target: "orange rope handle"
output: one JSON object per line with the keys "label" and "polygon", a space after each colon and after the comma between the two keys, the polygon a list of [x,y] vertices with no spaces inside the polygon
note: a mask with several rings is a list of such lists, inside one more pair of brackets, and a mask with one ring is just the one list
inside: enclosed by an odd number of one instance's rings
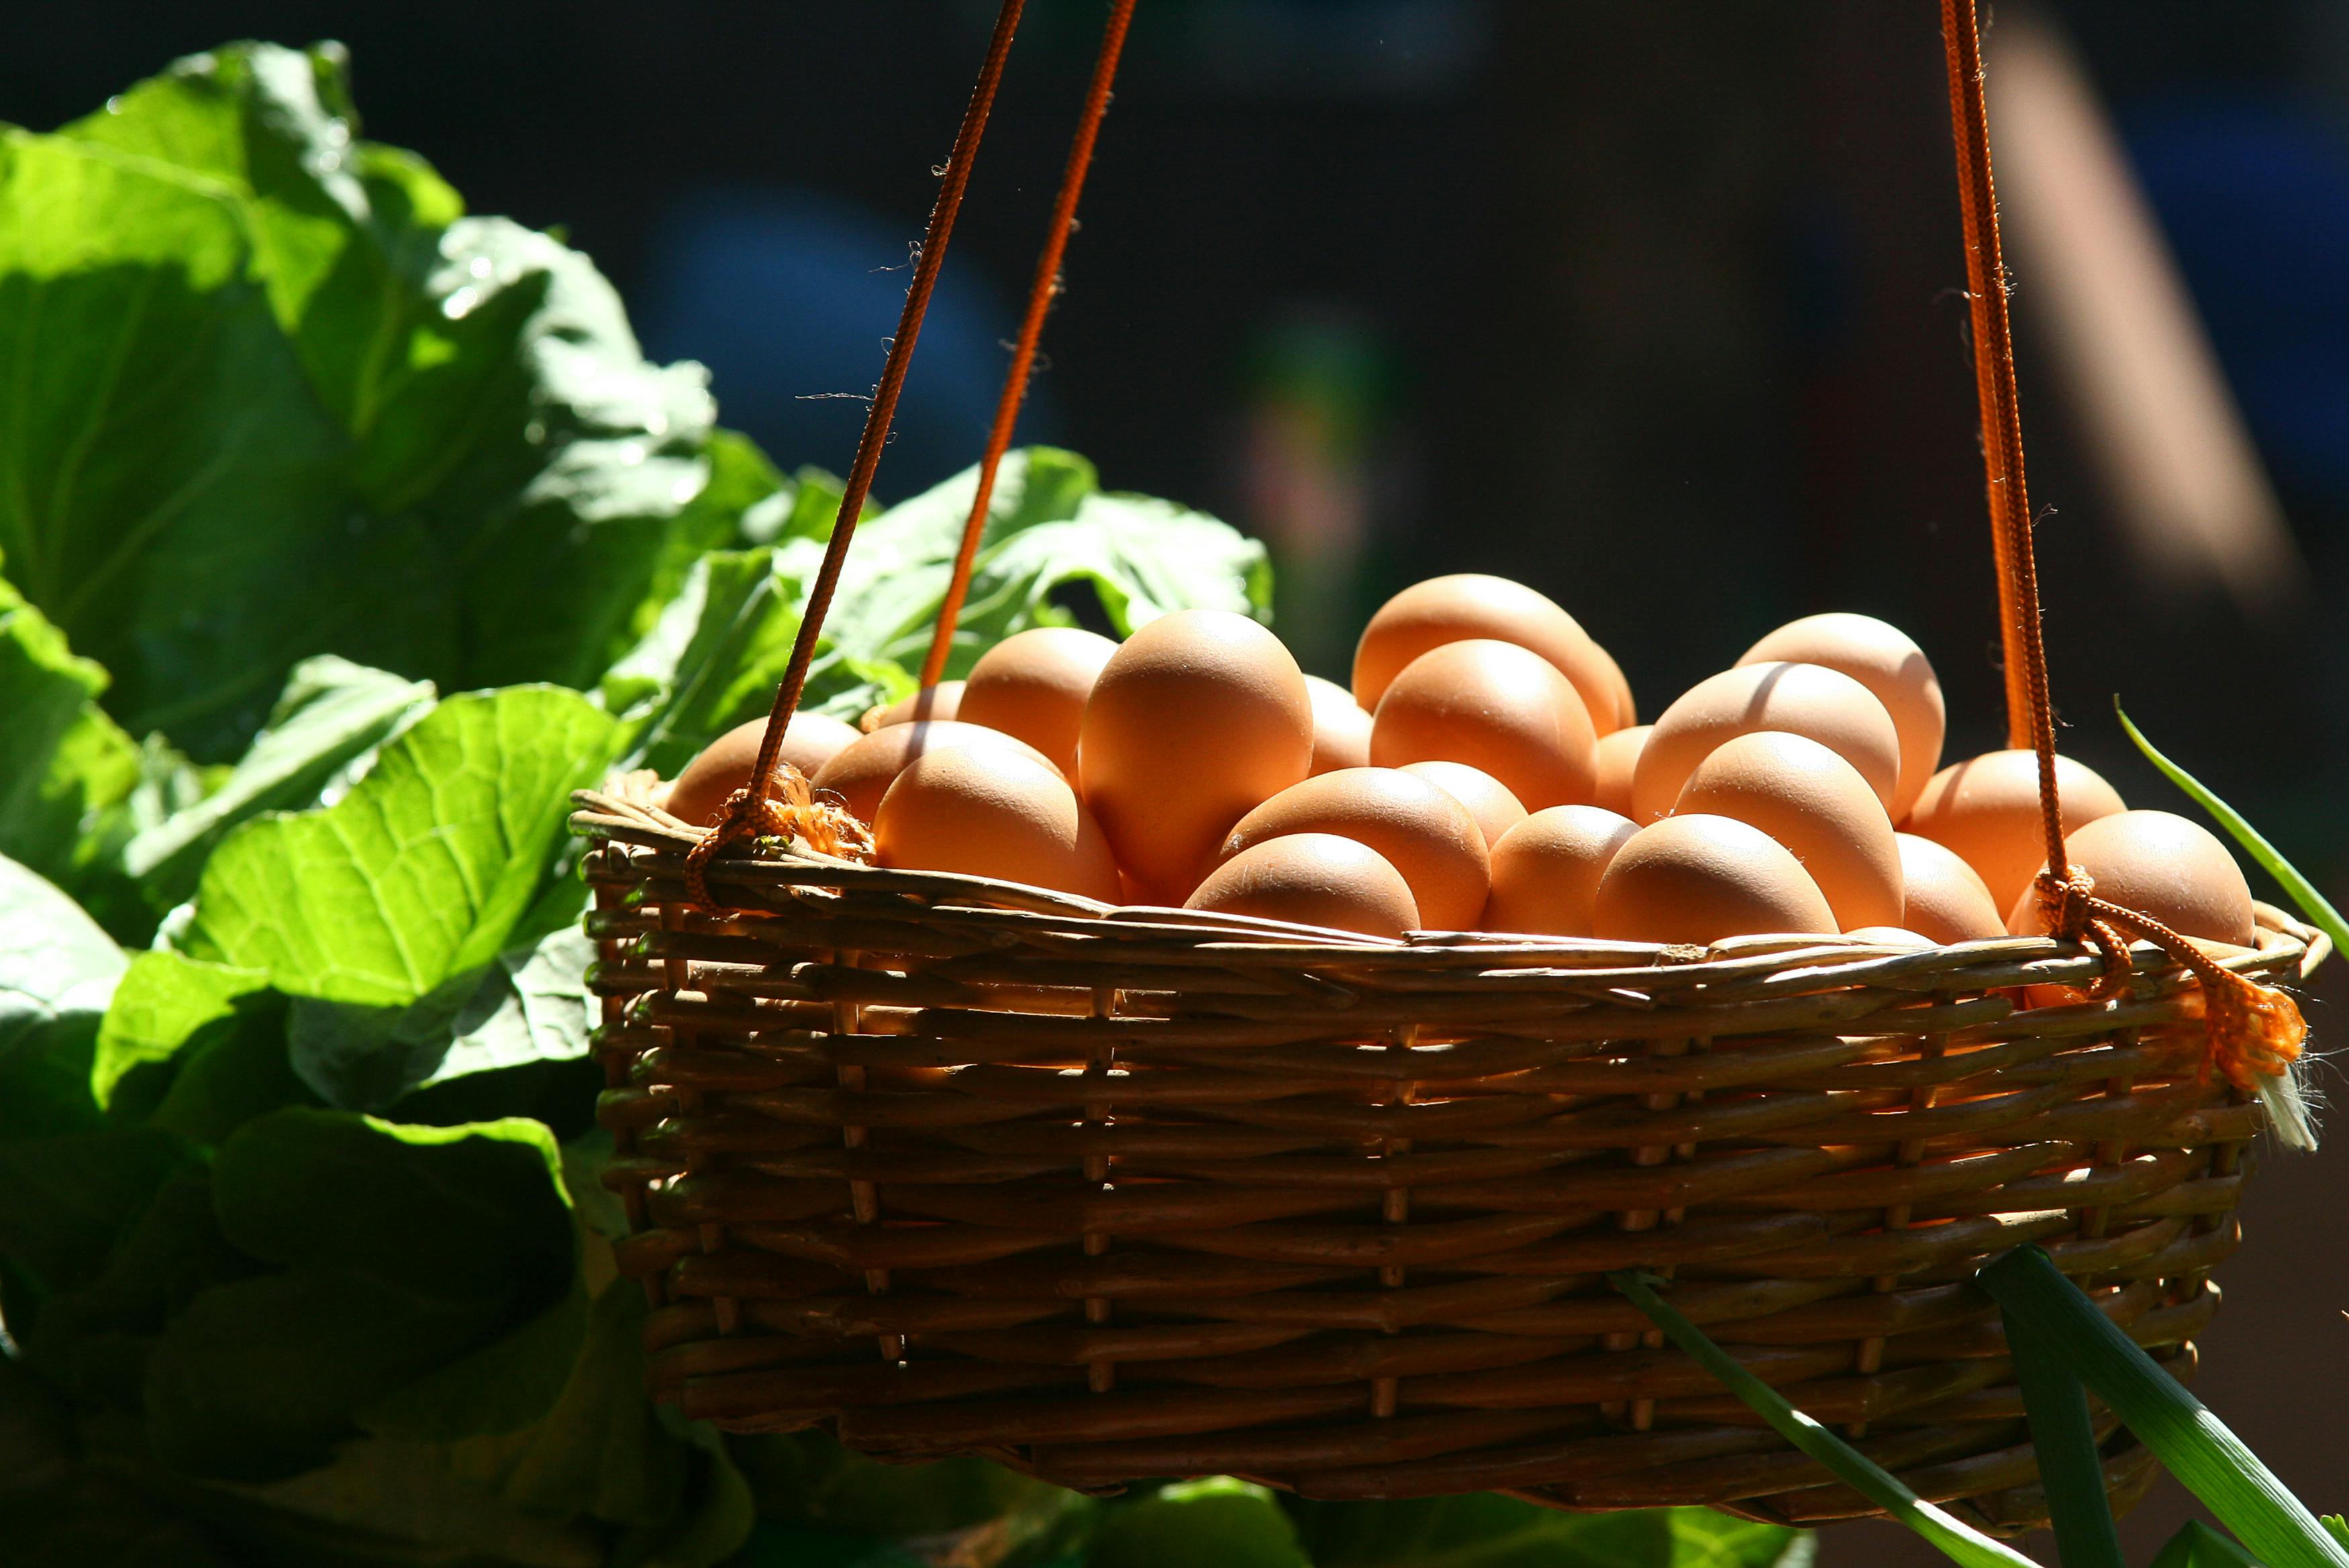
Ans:
{"label": "orange rope handle", "polygon": [[1969,283],[1970,307],[1985,470],[1998,576],[2011,746],[2035,751],[2046,868],[2036,882],[2047,928],[2063,939],[2092,942],[2106,961],[2099,995],[2116,990],[2131,970],[2122,930],[2137,932],[2195,975],[2201,983],[2209,1044],[2203,1072],[2218,1068],[2237,1088],[2251,1088],[2255,1076],[2282,1074],[2298,1056],[2307,1029],[2296,1006],[2286,995],[2226,970],[2185,937],[2155,918],[2095,897],[2093,879],[2068,861],[2055,770],[2055,738],[2024,464],[2007,289],[1991,157],[1975,0],[1941,0],[1941,17]]}
{"label": "orange rope handle", "polygon": [[1986,479],[1998,572],[2011,746],[2038,750],[2049,865],[2061,868],[2064,833],[2054,791],[2053,721],[2043,639],[2004,266],[1989,144],[1975,0],[1941,0],[1941,15],[1966,248],[1969,300]]}
{"label": "orange rope handle", "polygon": [[1002,0],[987,52],[943,175],[897,326],[867,417],[825,552],[746,789],[730,798],[718,824],[688,854],[685,878],[694,902],[709,907],[706,866],[722,846],[739,838],[789,829],[794,813],[778,807],[773,795],[781,741],[802,693],[814,648],[838,584],[841,571],[893,420],[900,392],[988,121],[1024,1]]}
{"label": "orange rope handle", "polygon": [[1061,291],[1061,267],[1101,125],[1104,118],[1135,0],[1112,0],[1103,36],[1038,262],[978,478],[977,487],[949,583],[920,676],[921,688],[935,687],[942,679],[988,513],[999,466],[1009,448],[1030,381],[1041,329],[1052,301]]}

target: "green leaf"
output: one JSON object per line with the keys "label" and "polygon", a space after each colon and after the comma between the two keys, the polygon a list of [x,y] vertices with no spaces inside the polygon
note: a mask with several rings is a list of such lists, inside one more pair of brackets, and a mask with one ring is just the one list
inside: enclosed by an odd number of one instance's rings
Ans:
{"label": "green leaf", "polygon": [[[26,1334],[36,1328],[41,1300],[74,1288],[100,1274],[118,1236],[149,1206],[161,1184],[188,1158],[182,1142],[156,1130],[79,1130],[0,1142],[0,1262],[5,1263],[9,1284],[5,1307],[12,1334]],[[20,1284],[33,1294],[19,1295]]]}
{"label": "green leaf", "polygon": [[176,815],[197,809],[233,770],[225,765],[197,766],[160,733],[150,733],[130,750],[133,771],[128,791],[100,809],[85,825],[67,888],[98,922],[127,946],[148,947],[170,908],[152,889],[142,886],[124,862],[130,841]]}
{"label": "green leaf", "polygon": [[750,1493],[713,1431],[673,1421],[645,1397],[640,1337],[646,1311],[640,1289],[622,1279],[599,1296],[554,1404],[520,1429],[442,1442],[373,1436],[345,1440],[324,1467],[267,1484],[180,1483],[177,1491],[228,1540],[263,1562],[363,1565],[457,1563],[575,1568],[632,1563],[698,1568],[729,1558],[750,1531]]}
{"label": "green leaf", "polygon": [[460,1481],[449,1469],[447,1445],[409,1439],[362,1438],[338,1444],[330,1462],[297,1475],[266,1482],[233,1483],[164,1476],[189,1512],[198,1517],[248,1565],[317,1568],[605,1568],[608,1532],[589,1520],[537,1518]]}
{"label": "green leaf", "polygon": [[[368,269],[367,282],[382,294],[385,278],[372,249],[350,244],[351,229],[370,216],[370,201],[352,147],[343,52],[333,44],[305,51],[268,46],[234,45],[180,59],[59,133],[193,176],[237,200],[252,237],[257,274],[265,283],[274,316],[291,331],[315,385],[332,393],[365,380],[359,366],[336,363],[337,350],[356,355],[365,335],[301,330],[322,297],[333,298],[340,270]],[[446,192],[444,222],[457,215],[454,193]],[[348,422],[349,407],[335,408]]]}
{"label": "green leaf", "polygon": [[1704,1508],[1686,1508],[1590,1515],[1565,1513],[1492,1493],[1383,1502],[1292,1501],[1288,1506],[1315,1568],[1547,1568],[1565,1563],[1590,1568],[1808,1568],[1815,1543],[1809,1533],[1734,1519]]}
{"label": "green leaf", "polygon": [[[798,484],[781,474],[771,459],[748,437],[728,428],[712,429],[702,452],[709,472],[706,483],[680,512],[680,526],[695,539],[715,545],[772,542],[772,524],[748,522],[754,514],[765,520],[780,512],[788,518]],[[754,540],[749,536],[750,529],[769,529],[770,538]]]}
{"label": "green leaf", "polygon": [[804,583],[775,573],[773,550],[710,552],[695,564],[680,590],[643,640],[614,665],[600,686],[605,706],[629,717],[634,737],[630,755],[671,778],[712,737],[763,711],[771,702],[801,624]]}
{"label": "green leaf", "polygon": [[883,1463],[844,1449],[824,1433],[812,1431],[736,1439],[732,1447],[763,1516],[785,1519],[874,1542],[921,1542],[933,1556],[947,1556],[955,1541],[1005,1547],[1035,1544],[1069,1529],[1093,1508],[1089,1500],[977,1457],[905,1465]]}
{"label": "green leaf", "polygon": [[2116,1326],[2036,1247],[2015,1248],[1975,1276],[2006,1315],[2061,1350],[2084,1381],[2189,1490],[2268,1568],[2349,1568],[2349,1553],[2229,1429]]}
{"label": "green leaf", "polygon": [[2189,1520],[2153,1559],[2149,1568],[2261,1568],[2254,1559],[2237,1543],[2198,1520]]}
{"label": "green leaf", "polygon": [[[427,1113],[412,1094],[471,1078],[547,1064],[581,1061],[586,1055],[596,1007],[585,978],[596,952],[578,923],[585,903],[585,884],[567,881],[554,883],[515,934],[514,944],[481,970],[464,973],[406,1008],[377,1008],[298,997],[292,1002],[289,1035],[292,1059],[306,1081],[330,1085],[345,1109],[378,1109],[397,1103],[410,1120],[444,1121],[445,1103]],[[450,1104],[491,1107],[459,1116],[465,1120],[521,1109],[494,1088],[486,1102],[470,1093]]]}
{"label": "green leaf", "polygon": [[85,1407],[136,1408],[148,1353],[169,1316],[205,1286],[250,1275],[256,1266],[228,1243],[214,1219],[209,1169],[193,1161],[175,1166],[114,1238],[101,1266],[42,1303],[37,1318],[16,1325],[23,1353]]}
{"label": "green leaf", "polygon": [[504,220],[464,218],[457,196],[415,156],[357,140],[341,52],[243,44],[184,60],[53,138],[10,132],[0,145],[0,202],[20,217],[0,237],[0,349],[19,370],[0,431],[0,549],[26,595],[120,680],[109,704],[138,730],[160,727],[200,758],[230,757],[262,723],[265,696],[304,655],[328,652],[448,686],[553,678],[585,687],[646,629],[699,552],[730,542],[772,476],[737,442],[705,453],[712,410],[699,366],[647,364],[612,289],[582,254]]}
{"label": "green leaf", "polygon": [[2030,1321],[2006,1315],[2003,1325],[2025,1408],[2042,1481],[2051,1508],[2053,1528],[2064,1568],[2124,1568],[2086,1393],[2064,1346],[2044,1336]]}
{"label": "green leaf", "polygon": [[[829,539],[846,490],[843,481],[831,472],[812,465],[802,465],[779,490],[743,511],[737,528],[740,543],[761,547],[794,538]],[[860,516],[860,523],[885,510],[868,495]]]}
{"label": "green leaf", "polygon": [[1270,575],[1264,547],[1210,516],[1160,499],[1116,492],[1086,496],[1071,519],[1035,525],[985,547],[975,569],[967,613],[978,635],[994,620],[1038,619],[1053,591],[1078,581],[1091,583],[1121,635],[1174,609],[1210,608],[1269,618]]}
{"label": "green leaf", "polygon": [[5,582],[0,580],[0,754],[10,760],[0,775],[0,851],[55,880],[71,883],[88,853],[85,842],[101,811],[128,794],[138,773],[137,748],[97,705],[109,680],[102,665],[72,654],[62,633]]}
{"label": "green leaf", "polygon": [[641,1338],[646,1311],[642,1291],[625,1279],[605,1289],[595,1304],[592,1322],[561,1395],[540,1419],[516,1431],[466,1439],[450,1449],[452,1472],[466,1483],[540,1518],[591,1518],[629,1531],[636,1553],[663,1561],[702,1564],[730,1554],[748,1537],[754,1511],[750,1489],[705,1428],[679,1433],[644,1396]]}
{"label": "green leaf", "polygon": [[48,1383],[16,1357],[0,1356],[0,1541],[6,1542],[9,1568],[243,1568],[210,1534],[135,1484],[87,1461],[75,1428],[75,1411]]}
{"label": "green leaf", "polygon": [[1609,1283],[1652,1320],[1678,1347],[1696,1360],[1798,1449],[1828,1468],[1837,1477],[1953,1561],[1971,1568],[2037,1568],[2026,1558],[1920,1499],[1896,1478],[1814,1419],[1801,1412],[1719,1346],[1653,1291],[1646,1276],[1624,1270],[1608,1274]]}
{"label": "green leaf", "polygon": [[9,1330],[22,1341],[38,1327],[52,1298],[78,1288],[103,1270],[110,1249],[186,1154],[179,1141],[159,1131],[109,1129],[89,1088],[100,1021],[129,965],[125,956],[75,903],[48,882],[12,861],[0,859],[0,1293]]}
{"label": "green leaf", "polygon": [[2115,711],[2127,734],[2154,766],[2218,820],[2252,859],[2274,878],[2311,923],[2319,927],[2343,953],[2349,953],[2349,921],[2263,836],[2243,816],[2152,745],[2119,707],[2116,698]]}
{"label": "green leaf", "polygon": [[[326,1461],[336,1441],[363,1427],[379,1433],[443,1439],[505,1429],[536,1418],[556,1399],[577,1350],[581,1332],[574,1229],[554,1140],[537,1122],[511,1120],[443,1129],[403,1126],[346,1113],[290,1108],[251,1120],[223,1143],[212,1165],[213,1202],[222,1233],[241,1251],[282,1271],[204,1289],[171,1317],[148,1365],[144,1401],[155,1450],[168,1463],[189,1473],[252,1481],[289,1475]],[[569,1321],[551,1326],[538,1321],[550,1312]],[[433,1377],[462,1364],[468,1376]]]}
{"label": "green leaf", "polygon": [[450,1025],[446,1047],[417,1082],[418,1088],[448,1083],[457,1078],[546,1062],[577,1061],[586,1056],[597,1003],[586,987],[585,974],[597,954],[579,923],[587,898],[584,882],[566,881],[555,884],[524,922],[515,943],[492,965]]}
{"label": "green leaf", "polygon": [[[0,857],[0,1074],[16,1045],[63,1019],[82,1016],[94,1026],[130,964],[120,949],[70,898],[43,877],[13,861]],[[18,1095],[0,1095],[0,1128],[9,1124]]]}
{"label": "green leaf", "polygon": [[285,1106],[319,1106],[320,1099],[295,1072],[288,1047],[288,1000],[275,991],[261,990],[237,995],[225,1017],[208,1024],[185,1039],[172,1056],[159,1068],[137,1069],[118,1084],[110,1112],[119,1119],[160,1129],[203,1145],[218,1145],[250,1119]]}
{"label": "green leaf", "polygon": [[554,1519],[585,1515],[619,1525],[657,1522],[672,1514],[685,1489],[688,1449],[664,1430],[641,1387],[642,1356],[639,1342],[646,1313],[642,1291],[623,1281],[600,1295],[560,1396],[538,1419],[517,1429],[464,1439],[450,1449],[451,1469],[459,1478],[533,1514]]}
{"label": "green leaf", "polygon": [[314,805],[338,773],[430,709],[434,687],[326,655],[296,665],[261,733],[220,786],[199,801],[136,833],[123,851],[124,866],[160,913],[194,893],[204,858],[229,829],[265,810],[295,810]]}
{"label": "green leaf", "polygon": [[[502,219],[463,219],[457,196],[415,155],[359,142],[341,52],[243,45],[187,59],[69,130],[128,146],[223,183],[240,197],[274,309],[319,397],[357,442],[350,480],[369,512],[423,517],[452,562],[479,568],[445,603],[462,645],[460,685],[552,678],[585,686],[636,629],[628,621],[667,597],[694,553],[730,537],[741,491],[756,499],[758,474],[737,449],[719,454],[727,492],[696,511],[681,511],[712,475],[699,449],[712,412],[698,366],[657,367],[645,363],[615,294],[583,255]],[[492,559],[519,569],[500,576]]]}
{"label": "green leaf", "polygon": [[1090,1568],[1187,1568],[1213,1563],[1218,1568],[1315,1568],[1299,1543],[1295,1530],[1268,1489],[1224,1476],[1164,1487],[1153,1497],[1106,1512],[1085,1556]]}
{"label": "green leaf", "polygon": [[[1096,492],[1092,466],[1072,453],[1036,447],[1006,456],[947,669],[961,675],[986,647],[1029,624],[1073,624],[1074,615],[1053,601],[1055,593],[1081,583],[1094,588],[1119,634],[1174,608],[1218,608],[1268,615],[1270,581],[1263,547],[1214,519],[1160,500]],[[917,669],[927,648],[976,486],[974,468],[860,524],[825,632],[846,656]],[[778,554],[781,571],[812,582],[823,543],[810,536],[787,543]]]}
{"label": "green leaf", "polygon": [[89,1072],[100,1020],[128,964],[124,954],[72,901],[44,879],[13,861],[0,858],[0,1293],[10,1330],[21,1337],[31,1329],[47,1296],[72,1288],[100,1266],[121,1225],[140,1208],[181,1155],[171,1140],[127,1136],[109,1130],[89,1091]]}
{"label": "green leaf", "polygon": [[266,697],[295,657],[330,649],[394,667],[444,662],[447,643],[399,614],[368,614],[409,593],[442,598],[429,538],[414,521],[354,515],[342,478],[351,443],[318,404],[251,272],[255,263],[237,200],[219,183],[109,146],[11,131],[0,137],[0,203],[16,220],[0,228],[0,355],[16,367],[16,390],[0,410],[0,543],[10,576],[78,647],[115,673],[109,706],[135,730],[161,727],[201,753],[224,754],[259,725]]}
{"label": "green leaf", "polygon": [[[807,583],[775,568],[773,550],[743,552],[714,552],[701,558],[647,637],[613,666],[599,689],[605,707],[626,715],[631,726],[630,765],[650,767],[671,778],[716,735],[769,711],[801,625]],[[803,707],[852,717],[878,703],[912,693],[915,679],[895,663],[849,655],[826,636],[819,639],[802,694]]]}
{"label": "green leaf", "polygon": [[526,686],[449,698],[383,751],[375,768],[342,799],[323,810],[249,821],[223,841],[206,865],[181,950],[197,958],[265,970],[279,990],[324,999],[402,1006],[493,958],[539,890],[561,838],[570,791],[595,780],[611,758],[614,722],[574,694],[549,686]]}
{"label": "green leaf", "polygon": [[[732,519],[719,511],[683,516],[710,475],[699,450],[714,413],[699,366],[655,366],[643,359],[616,294],[585,255],[503,219],[465,219],[449,227],[419,304],[419,382],[373,434],[368,459],[387,470],[378,504],[412,506],[426,516],[457,567],[464,683],[484,685],[549,679],[585,688],[641,634],[649,609],[669,598],[695,557],[731,537]],[[482,385],[462,389],[431,383],[479,364]]]}
{"label": "green leaf", "polygon": [[199,1031],[236,1016],[240,1000],[266,990],[268,977],[265,971],[203,962],[170,949],[145,951],[133,959],[113,995],[98,1031],[89,1089],[98,1105],[109,1106],[123,1078],[144,1066],[169,1062]]}

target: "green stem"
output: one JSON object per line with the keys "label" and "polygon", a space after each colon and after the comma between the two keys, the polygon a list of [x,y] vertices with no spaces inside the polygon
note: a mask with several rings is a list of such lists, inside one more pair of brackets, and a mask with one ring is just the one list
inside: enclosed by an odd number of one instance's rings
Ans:
{"label": "green stem", "polygon": [[2040,1568],[2032,1560],[1971,1528],[1914,1493],[1899,1480],[1811,1418],[1805,1415],[1714,1343],[1683,1315],[1664,1302],[1637,1272],[1609,1273],[1609,1284],[1647,1315],[1679,1347],[1699,1362],[1802,1452],[1824,1464],[1841,1480],[1964,1568]]}
{"label": "green stem", "polygon": [[2040,1334],[2030,1323],[2007,1315],[2006,1335],[2022,1392],[2063,1568],[2125,1568],[2085,1387],[2062,1346]]}
{"label": "green stem", "polygon": [[2036,1246],[2017,1248],[1980,1272],[1976,1281],[1995,1298],[2007,1318],[2057,1349],[2080,1377],[2156,1455],[2267,1568],[2349,1568],[2349,1553],[2232,1432],[2113,1323]]}

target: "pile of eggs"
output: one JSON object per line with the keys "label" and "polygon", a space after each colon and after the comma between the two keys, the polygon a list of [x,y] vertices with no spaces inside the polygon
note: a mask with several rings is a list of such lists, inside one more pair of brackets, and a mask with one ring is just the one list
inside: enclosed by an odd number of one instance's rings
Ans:
{"label": "pile of eggs", "polygon": [[[1943,768],[1943,695],[1923,651],[1893,625],[1857,614],[1816,614],[1781,627],[1640,726],[1622,670],[1560,605],[1499,577],[1454,574],[1406,588],[1372,616],[1357,646],[1350,689],[1308,675],[1269,630],[1231,612],[1185,610],[1148,623],[1122,644],[1074,627],[1015,634],[981,656],[968,676],[868,717],[865,731],[815,714],[793,718],[782,755],[872,828],[881,865],[969,873],[1126,904],[1174,905],[1392,937],[1418,928],[1701,944],[1753,934],[1847,934],[1903,946],[2038,932],[2033,879],[2043,860],[2036,759],[2029,751],[1995,751]],[[2058,759],[2069,854],[2111,898],[2206,942],[2248,946],[2255,937],[2250,888],[2229,851],[2203,828],[2168,812],[2132,810],[2090,769]],[[764,720],[721,736],[678,776],[664,802],[683,821],[710,822],[748,779]]]}

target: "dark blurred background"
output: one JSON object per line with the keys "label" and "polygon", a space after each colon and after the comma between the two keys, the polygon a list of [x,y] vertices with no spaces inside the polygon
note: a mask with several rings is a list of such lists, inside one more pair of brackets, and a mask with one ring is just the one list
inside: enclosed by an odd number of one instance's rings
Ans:
{"label": "dark blurred background", "polygon": [[[1199,504],[1269,540],[1283,570],[1280,625],[1312,669],[1343,678],[1354,628],[1386,591],[1436,571],[1493,570],[1549,591],[1619,655],[1649,716],[1777,622],[1826,607],[1883,614],[1926,645],[1951,696],[1953,756],[2001,743],[1996,637],[1936,6],[1925,0],[1143,0],[1021,435],[1087,452],[1110,483]],[[2147,806],[2180,803],[2125,744],[2111,697],[2336,891],[2349,868],[2338,783],[2349,738],[2342,624],[2349,581],[2349,8],[2336,0],[2046,0],[1997,8],[1992,70],[1996,131],[2010,211],[2025,414],[2054,678],[2071,749]],[[986,0],[631,5],[544,0],[17,0],[0,18],[0,118],[47,129],[181,54],[238,36],[347,43],[368,133],[428,155],[480,210],[563,227],[619,284],[650,353],[709,363],[723,414],[783,463],[844,468],[991,14]],[[903,496],[975,459],[1096,36],[1099,0],[1032,0],[878,487]],[[2347,1151],[2269,1161],[2204,1363],[2203,1393],[2321,1511],[2349,1508],[2349,1207],[2331,1196]],[[1828,1565],[1933,1561],[1887,1526],[1830,1532]],[[2190,1504],[2167,1482],[2129,1527],[2137,1561]],[[2311,1007],[2323,1044],[2342,1015],[2321,993]],[[2029,39],[2033,59],[2002,73],[2000,50]]]}

